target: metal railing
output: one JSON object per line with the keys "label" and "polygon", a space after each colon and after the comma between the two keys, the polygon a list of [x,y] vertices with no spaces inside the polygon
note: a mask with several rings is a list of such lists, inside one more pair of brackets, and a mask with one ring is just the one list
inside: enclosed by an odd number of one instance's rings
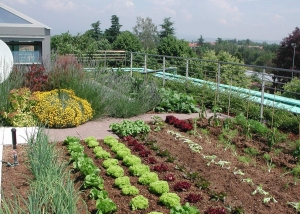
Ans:
{"label": "metal railing", "polygon": [[[167,56],[134,52],[130,52],[130,69],[129,69],[131,76],[134,69],[137,68],[141,68],[140,72],[145,74],[152,73],[157,73],[157,76],[163,79],[163,87],[167,79],[172,79],[191,80],[198,79],[194,81],[203,80],[214,84],[218,93],[228,86],[237,86],[237,93],[243,93],[243,89],[249,93],[255,94],[254,100],[260,104],[260,117],[263,118],[263,109],[265,105],[271,105],[269,101],[275,102],[279,108],[283,108],[296,114],[300,114],[300,101],[276,95],[283,92],[283,86],[292,79],[295,74],[300,75],[300,70],[294,70],[262,66],[251,65],[217,61],[198,59],[200,58],[191,58]],[[243,76],[247,77],[247,73],[256,76],[256,85],[250,84],[248,86],[244,85],[245,80],[236,78],[238,71]],[[291,74],[288,76],[282,76],[274,75],[275,71],[282,71]],[[255,86],[258,86],[259,91],[250,89]],[[231,69],[235,71],[231,73],[228,70],[229,65]],[[170,74],[166,71],[171,69],[174,72]],[[236,77],[235,82],[233,83],[229,81]],[[248,69],[254,69],[257,71],[250,70]],[[227,69],[227,74],[225,71]],[[258,98],[258,93],[260,97]]]}

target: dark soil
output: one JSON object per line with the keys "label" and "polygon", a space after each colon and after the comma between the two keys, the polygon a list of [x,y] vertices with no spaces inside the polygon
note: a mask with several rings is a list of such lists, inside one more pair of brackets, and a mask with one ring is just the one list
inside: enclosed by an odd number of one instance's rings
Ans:
{"label": "dark soil", "polygon": [[[213,127],[208,124],[207,120],[198,121],[198,127],[209,130],[209,134],[204,134],[199,128],[198,135],[191,135],[182,132],[170,125],[166,125],[163,129],[157,132],[151,131],[146,139],[139,139],[139,142],[144,143],[151,151],[151,157],[155,157],[158,163],[167,165],[168,169],[166,172],[158,172],[160,180],[164,180],[165,175],[171,173],[175,175],[176,181],[169,182],[170,192],[175,192],[181,197],[181,204],[185,203],[185,197],[191,193],[202,194],[202,200],[196,203],[190,203],[198,208],[202,214],[210,207],[230,207],[233,209],[240,207],[244,209],[245,213],[297,213],[294,208],[287,204],[287,202],[300,202],[300,186],[291,173],[282,175],[296,166],[296,162],[291,155],[291,151],[288,141],[298,137],[290,134],[289,139],[284,142],[276,145],[271,151],[267,145],[264,138],[260,138],[253,136],[251,140],[247,140],[240,132],[237,136],[232,139],[232,144],[236,146],[234,151],[231,147],[220,142],[219,137],[222,131],[220,127]],[[130,177],[131,184],[136,186],[142,195],[149,199],[149,208],[145,210],[133,211],[130,210],[129,203],[133,196],[125,196],[121,195],[121,191],[113,185],[115,179],[106,175],[105,170],[102,166],[103,160],[94,158],[94,154],[91,149],[86,147],[84,152],[94,159],[95,164],[101,169],[101,175],[105,181],[105,190],[109,192],[109,196],[117,205],[118,209],[117,214],[134,213],[147,213],[153,211],[159,211],[166,214],[170,212],[166,207],[158,203],[159,196],[154,195],[148,191],[148,187],[138,184],[138,178],[130,175],[128,171],[128,167],[124,167],[125,175]],[[2,190],[7,198],[14,198],[13,186],[24,197],[29,187],[27,180],[32,176],[26,165],[26,160],[25,151],[26,145],[18,145],[17,149],[19,160],[19,165],[14,167],[7,167],[3,164],[2,177]],[[187,143],[182,140],[177,140],[167,132],[170,130],[176,131],[202,146],[203,150],[199,153],[195,153],[190,150]],[[175,158],[175,162],[167,162],[167,157],[162,157],[158,156],[156,151],[150,149],[151,142],[155,142],[160,150],[168,150],[170,153],[170,157]],[[96,213],[95,205],[95,201],[89,198],[89,190],[81,189],[82,193],[81,195],[88,205],[89,212]],[[192,187],[188,191],[178,192],[173,190],[173,185],[179,181],[187,181],[192,183]],[[250,162],[246,163],[238,160],[238,157],[246,155],[244,151],[245,148],[255,148],[258,152],[256,156],[251,156]],[[212,163],[207,167],[209,160],[204,158],[203,155],[207,156],[216,155],[215,163],[221,160],[230,162],[230,164],[222,166]],[[275,166],[269,173],[265,159],[262,157],[264,153],[269,153]],[[11,147],[4,146],[3,160],[9,161],[13,162]],[[72,172],[76,187],[80,188],[83,180],[78,172]],[[262,188],[270,194],[265,196],[258,193],[252,196],[252,193],[258,185],[262,185]],[[203,181],[207,181],[211,184],[206,189],[202,189],[196,186],[196,180],[200,181],[200,177]],[[70,159],[64,146],[59,142],[56,147],[58,150],[63,151],[63,155],[66,160]],[[272,196],[276,199],[277,203],[271,202],[264,204],[262,198]],[[220,197],[218,201],[212,200],[212,196],[221,193],[226,193],[226,198]],[[111,153],[112,157],[116,155],[105,145],[99,140],[102,147]],[[199,176],[195,179],[188,179],[186,176],[193,173]],[[252,178],[253,185],[241,181],[247,178]],[[243,171],[244,175],[236,175],[233,173],[239,170]],[[148,164],[145,157],[144,163],[149,165],[152,172],[154,164]],[[131,152],[138,155],[138,152]],[[154,128],[152,124],[152,131]]]}

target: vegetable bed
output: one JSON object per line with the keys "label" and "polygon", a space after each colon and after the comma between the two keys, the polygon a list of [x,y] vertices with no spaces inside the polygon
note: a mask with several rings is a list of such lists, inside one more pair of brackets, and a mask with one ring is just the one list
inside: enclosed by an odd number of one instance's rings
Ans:
{"label": "vegetable bed", "polygon": [[[185,121],[182,131],[172,125],[156,120],[150,123],[151,130],[148,135],[141,136],[134,132],[135,138],[127,136],[118,140],[128,149],[121,149],[125,152],[118,152],[118,149],[102,140],[97,141],[107,155],[97,157],[94,151],[96,144],[80,141],[84,148],[84,153],[93,160],[94,164],[100,169],[99,175],[103,180],[104,189],[108,192],[108,196],[117,207],[117,213],[149,213],[155,211],[163,213],[185,213],[191,213],[193,205],[202,213],[296,213],[297,204],[290,202],[300,202],[297,163],[298,159],[292,156],[293,151],[289,144],[295,140],[295,135],[287,134],[285,139],[277,142],[271,148],[267,138],[254,133],[244,133],[240,127],[229,124],[231,128],[222,121],[218,124],[206,119],[196,121],[190,120]],[[85,177],[76,169],[72,175],[77,188],[81,187],[82,197],[86,202],[91,213],[97,213],[96,201],[90,197],[90,187],[82,187]],[[143,165],[147,165],[151,173],[149,177],[141,179],[141,174],[133,169],[125,158],[129,153],[140,158]],[[132,199],[140,194],[149,201],[147,206],[141,202],[141,208],[132,205]],[[123,189],[115,185],[116,180],[120,177],[129,176],[130,185]],[[60,143],[56,146],[62,151],[64,159],[69,160],[70,155],[65,145]],[[185,207],[172,208],[176,201],[176,195],[180,197],[180,204],[184,205],[189,202]],[[4,178],[1,186],[5,189],[9,189],[8,177]],[[175,200],[170,200],[164,204],[165,195],[161,196],[165,193],[169,193]],[[118,160],[118,164],[112,160],[108,165],[102,163],[109,157]],[[10,173],[17,173],[10,170],[5,170],[6,176]],[[118,167],[110,169],[111,165],[120,166],[123,170]],[[155,174],[156,173],[160,182],[156,181]],[[193,130],[186,123],[193,125]],[[20,165],[17,170],[26,166]],[[151,180],[150,185],[146,180]],[[186,126],[190,131],[186,132]],[[234,129],[238,131],[234,135]],[[175,202],[170,204],[169,201]]]}

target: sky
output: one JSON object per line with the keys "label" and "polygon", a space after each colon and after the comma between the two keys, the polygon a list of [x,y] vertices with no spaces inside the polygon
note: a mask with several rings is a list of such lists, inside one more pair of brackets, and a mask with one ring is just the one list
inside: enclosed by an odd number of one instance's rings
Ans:
{"label": "sky", "polygon": [[179,39],[196,40],[202,35],[205,41],[218,38],[227,39],[236,39],[240,40],[244,39],[280,42],[284,38],[291,34],[296,27],[300,27],[300,0],[0,0],[4,4],[50,27],[51,29],[51,35],[58,35],[69,31],[72,35],[81,34],[92,28],[91,24],[97,21],[101,22],[100,29],[103,31],[111,26],[111,16],[116,14],[119,18],[119,22],[122,26],[121,31],[128,30],[132,32],[132,29],[136,24],[137,17],[147,18],[151,18],[153,23],[158,26],[158,30],[162,30],[159,25],[163,24],[164,18],[169,17],[174,24],[176,35]]}

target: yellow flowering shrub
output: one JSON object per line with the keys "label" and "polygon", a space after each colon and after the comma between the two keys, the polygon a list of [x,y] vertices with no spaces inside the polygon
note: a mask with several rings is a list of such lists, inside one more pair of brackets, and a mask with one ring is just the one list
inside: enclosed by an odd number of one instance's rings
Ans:
{"label": "yellow flowering shrub", "polygon": [[64,128],[77,126],[93,118],[93,110],[89,102],[76,96],[75,95],[73,90],[61,89],[55,89],[55,90],[43,92],[35,92],[33,93],[37,99],[37,103],[33,110],[36,115],[41,122],[49,127],[58,128]]}

